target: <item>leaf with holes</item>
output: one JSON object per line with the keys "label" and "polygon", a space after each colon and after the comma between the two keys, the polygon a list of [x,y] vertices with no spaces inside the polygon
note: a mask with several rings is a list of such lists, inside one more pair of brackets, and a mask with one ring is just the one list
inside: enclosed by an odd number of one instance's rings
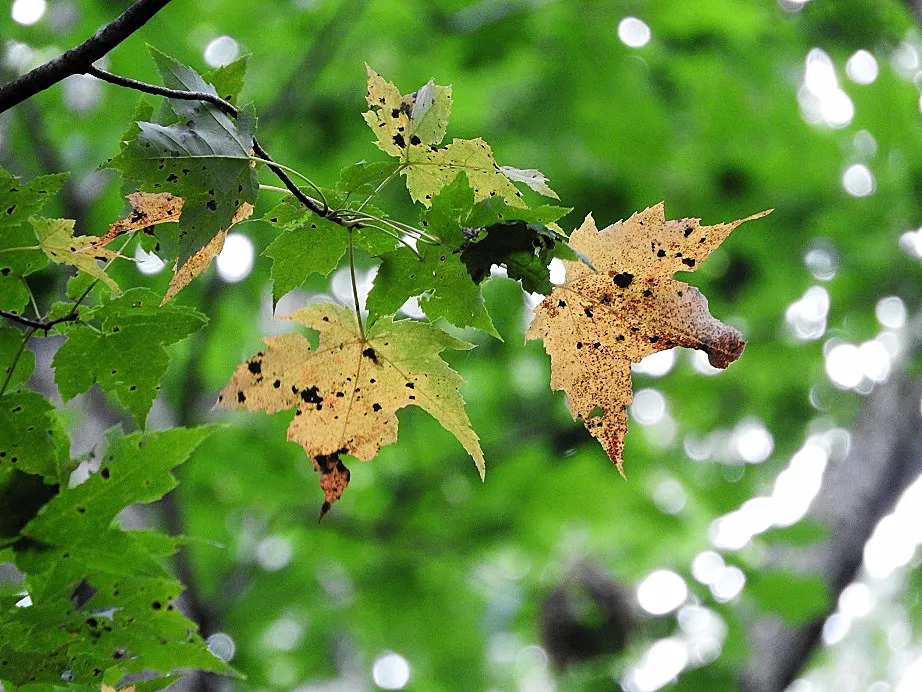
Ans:
{"label": "leaf with holes", "polygon": [[137,288],[125,292],[121,297],[83,314],[82,321],[99,323],[99,329],[83,324],[70,325],[66,331],[68,338],[56,353],[52,363],[55,373],[55,381],[65,402],[87,390],[96,382],[105,390],[114,393],[123,406],[129,410],[142,427],[159,388],[159,383],[169,364],[169,357],[165,347],[187,337],[205,325],[207,319],[192,308],[172,305],[160,306],[160,298],[149,289]]}
{"label": "leaf with holes", "polygon": [[451,87],[437,86],[431,81],[414,93],[403,96],[394,84],[387,81],[366,65],[368,76],[366,100],[370,109],[362,115],[377,137],[376,146],[400,161],[400,173],[406,177],[407,186],[412,198],[428,207],[436,194],[455,179],[460,172],[467,173],[477,201],[496,196],[505,198],[510,205],[526,207],[512,181],[520,180],[542,194],[557,196],[546,184],[547,179],[538,171],[530,169],[525,170],[509,167],[508,174],[496,163],[490,146],[481,137],[470,140],[456,139],[444,147],[439,147],[447,131],[447,121],[451,108]]}
{"label": "leaf with holes", "polygon": [[548,265],[551,258],[558,255],[575,258],[572,254],[565,254],[567,244],[553,240],[558,236],[544,225],[521,224],[527,231],[519,233],[503,219],[527,219],[548,223],[568,212],[567,208],[543,206],[533,209],[509,206],[500,198],[493,198],[474,204],[474,193],[465,173],[459,173],[453,182],[441,190],[421,216],[421,226],[439,238],[440,244],[418,243],[416,253],[403,246],[381,256],[381,264],[367,302],[371,319],[395,312],[408,298],[419,297],[420,306],[431,320],[441,318],[458,327],[472,326],[498,337],[485,306],[478,284],[488,277],[492,264],[505,264],[512,279],[521,279],[526,290],[538,290],[547,285],[550,292]]}
{"label": "leaf with holes", "polygon": [[[150,192],[167,192],[185,198],[184,212],[176,229],[166,227],[159,236],[167,255],[176,255],[179,267],[229,225],[243,203],[254,204],[258,190],[258,181],[249,159],[252,148],[256,117],[250,112],[242,110],[236,122],[216,107],[201,101],[171,100],[169,104],[181,122],[168,125],[146,122],[137,123],[141,131],[109,164],[137,183],[140,189]],[[152,52],[167,88],[217,94],[215,87],[207,83],[198,73],[152,48]]]}
{"label": "leaf with holes", "polygon": [[567,391],[570,410],[600,442],[623,474],[623,438],[627,428],[627,408],[632,399],[630,364],[654,352],[682,345],[707,352],[711,365],[724,369],[741,355],[745,344],[739,331],[714,319],[709,312],[706,298],[695,288],[670,277],[677,271],[693,271],[741,223],[767,215],[769,210],[739,221],[703,227],[698,219],[665,220],[662,203],[598,231],[591,214],[570,237],[571,247],[588,258],[595,270],[583,262],[565,261],[566,279],[535,310],[535,318],[527,333],[527,339],[542,338],[552,364],[551,388]]}
{"label": "leaf with holes", "polygon": [[127,674],[152,671],[167,674],[180,666],[224,673],[235,672],[211,653],[191,622],[173,606],[183,587],[163,566],[163,560],[174,553],[178,540],[152,531],[122,531],[113,520],[129,503],[157,501],[177,484],[170,470],[186,460],[215,427],[198,427],[123,437],[117,428],[109,432],[99,470],[78,487],[62,487],[21,531],[26,540],[17,545],[14,561],[27,574],[24,586],[32,602],[28,608],[0,608],[0,658],[6,662],[0,677],[15,684],[40,683],[50,686],[64,678],[74,683],[98,683],[104,671],[106,679],[120,679]]}
{"label": "leaf with holes", "polygon": [[271,413],[296,408],[296,414],[288,430],[288,439],[302,445],[320,475],[320,484],[326,494],[321,515],[339,498],[349,482],[349,472],[341,458],[346,453],[366,462],[374,457],[382,446],[394,442],[397,436],[397,410],[410,405],[422,407],[458,439],[472,457],[483,477],[484,461],[478,438],[471,428],[460,392],[462,378],[438,356],[444,349],[468,349],[472,346],[424,323],[408,320],[380,319],[362,336],[352,309],[333,304],[313,304],[286,317],[319,332],[319,344],[313,351],[305,337],[295,332],[265,339],[266,349],[241,364],[218,398],[222,407]]}
{"label": "leaf with holes", "polygon": [[39,475],[53,483],[66,482],[73,467],[69,454],[69,439],[58,417],[55,409],[49,401],[36,392],[24,390],[4,394],[0,399],[0,472],[10,469],[17,469],[26,473]]}

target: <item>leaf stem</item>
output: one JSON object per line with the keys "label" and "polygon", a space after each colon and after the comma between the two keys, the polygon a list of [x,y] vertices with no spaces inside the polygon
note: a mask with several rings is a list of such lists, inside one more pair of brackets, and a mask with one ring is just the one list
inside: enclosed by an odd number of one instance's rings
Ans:
{"label": "leaf stem", "polygon": [[271,185],[260,184],[258,189],[262,190],[280,192],[290,194],[289,190],[285,188]]}
{"label": "leaf stem", "polygon": [[372,194],[367,197],[355,211],[361,212],[368,203],[401,171],[403,170],[404,166],[402,165],[396,169],[378,185]]}
{"label": "leaf stem", "polygon": [[355,311],[359,330],[360,337],[364,342],[365,335],[356,281],[354,243],[354,230],[349,227],[348,234],[348,246],[349,264]]}

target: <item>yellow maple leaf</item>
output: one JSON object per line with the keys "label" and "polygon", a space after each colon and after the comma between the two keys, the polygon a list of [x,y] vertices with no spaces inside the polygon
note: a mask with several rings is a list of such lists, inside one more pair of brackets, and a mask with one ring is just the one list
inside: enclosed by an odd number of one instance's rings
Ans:
{"label": "yellow maple leaf", "polygon": [[512,180],[522,182],[541,194],[556,198],[556,194],[547,184],[547,178],[538,170],[501,167],[495,161],[491,147],[481,137],[470,140],[456,139],[444,147],[438,147],[445,135],[452,103],[450,86],[437,86],[431,81],[415,92],[403,96],[397,87],[366,65],[368,76],[368,90],[366,99],[370,109],[362,115],[377,138],[376,144],[382,151],[401,160],[400,172],[407,178],[407,186],[412,198],[428,207],[433,197],[456,178],[460,171],[466,171],[477,202],[493,196],[502,196],[510,206],[525,207]]}
{"label": "yellow maple leaf", "polygon": [[134,210],[124,219],[113,222],[107,233],[97,240],[96,246],[105,246],[121,235],[144,229],[157,224],[179,221],[184,198],[176,196],[170,193],[149,193],[139,192],[130,193],[126,197]]}
{"label": "yellow maple leaf", "polygon": [[98,265],[96,261],[107,261],[121,256],[117,253],[102,247],[97,247],[98,238],[94,236],[74,236],[75,221],[70,219],[31,218],[30,222],[38,239],[40,247],[51,260],[59,264],[71,265],[104,282],[115,294],[121,292],[116,282]]}
{"label": "yellow maple leaf", "polygon": [[410,405],[422,407],[458,439],[474,460],[483,478],[484,460],[477,436],[473,431],[459,390],[464,380],[438,356],[444,349],[468,349],[473,346],[427,324],[411,320],[378,319],[362,337],[352,309],[330,303],[310,305],[286,317],[319,332],[319,344],[313,351],[304,335],[294,332],[265,339],[266,348],[241,364],[218,398],[220,407],[275,412],[296,408],[296,415],[288,429],[288,439],[301,445],[317,469],[326,498],[320,516],[339,498],[349,481],[349,472],[340,459],[345,453],[364,461],[371,460],[382,446],[397,440],[397,410]]}
{"label": "yellow maple leaf", "polygon": [[663,202],[598,231],[591,214],[571,236],[569,245],[592,263],[567,261],[565,282],[554,290],[535,310],[535,318],[526,335],[526,340],[541,338],[552,362],[551,388],[567,391],[569,409],[601,443],[623,476],[623,439],[627,429],[627,406],[632,402],[631,363],[657,351],[679,346],[704,350],[713,366],[724,369],[741,355],[745,344],[739,331],[711,317],[706,299],[696,288],[670,277],[677,271],[693,271],[741,223],[767,215],[771,209],[738,221],[702,227],[699,219],[665,220]]}

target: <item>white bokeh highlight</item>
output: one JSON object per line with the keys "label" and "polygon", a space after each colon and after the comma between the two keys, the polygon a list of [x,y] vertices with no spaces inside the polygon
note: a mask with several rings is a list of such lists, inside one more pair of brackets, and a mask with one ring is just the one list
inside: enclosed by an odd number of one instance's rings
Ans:
{"label": "white bokeh highlight", "polygon": [[47,7],[46,0],[14,0],[10,10],[13,21],[21,25],[26,26],[33,25],[40,21],[45,14]]}
{"label": "white bokeh highlight", "polygon": [[648,575],[637,587],[637,601],[644,610],[654,615],[663,615],[676,609],[684,603],[688,596],[688,588],[681,576],[670,570],[656,570]]}
{"label": "white bokeh highlight", "polygon": [[255,256],[255,250],[252,242],[247,236],[240,233],[231,233],[227,236],[222,250],[217,257],[216,264],[218,274],[222,280],[228,283],[236,283],[241,281],[249,275],[253,268]]}
{"label": "white bokeh highlight", "polygon": [[648,44],[652,36],[651,28],[643,21],[635,17],[630,16],[622,19],[618,26],[618,37],[627,46],[633,48],[640,48]]}

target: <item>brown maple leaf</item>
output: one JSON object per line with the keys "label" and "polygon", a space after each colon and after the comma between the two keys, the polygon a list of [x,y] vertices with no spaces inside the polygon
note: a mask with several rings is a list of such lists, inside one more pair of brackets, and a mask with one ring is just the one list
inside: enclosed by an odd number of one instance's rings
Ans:
{"label": "brown maple leaf", "polygon": [[745,344],[739,331],[711,317],[706,298],[695,288],[670,277],[677,271],[693,271],[741,223],[767,215],[771,209],[738,221],[702,227],[699,219],[665,220],[663,202],[599,231],[590,213],[570,238],[570,245],[592,263],[566,261],[566,282],[555,288],[535,310],[535,318],[526,335],[526,340],[541,338],[552,362],[551,388],[567,392],[570,411],[599,440],[623,476],[623,439],[627,429],[627,406],[632,402],[631,364],[656,351],[682,346],[704,351],[714,367],[725,368],[740,356]]}

